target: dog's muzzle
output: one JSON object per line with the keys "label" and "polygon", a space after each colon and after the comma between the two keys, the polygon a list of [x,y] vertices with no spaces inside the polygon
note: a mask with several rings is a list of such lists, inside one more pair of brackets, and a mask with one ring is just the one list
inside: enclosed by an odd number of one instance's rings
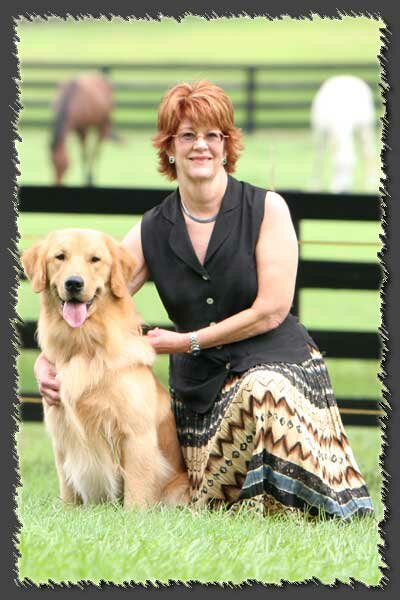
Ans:
{"label": "dog's muzzle", "polygon": [[64,285],[65,289],[68,294],[73,295],[77,294],[81,292],[84,286],[84,281],[82,277],[78,276],[70,276],[65,280]]}
{"label": "dog's muzzle", "polygon": [[82,301],[81,294],[83,291],[85,283],[82,277],[77,275],[72,275],[65,279],[64,284],[66,299],[60,298],[62,314],[65,321],[73,328],[82,326],[88,317],[88,311],[94,300],[96,294],[88,301]]}

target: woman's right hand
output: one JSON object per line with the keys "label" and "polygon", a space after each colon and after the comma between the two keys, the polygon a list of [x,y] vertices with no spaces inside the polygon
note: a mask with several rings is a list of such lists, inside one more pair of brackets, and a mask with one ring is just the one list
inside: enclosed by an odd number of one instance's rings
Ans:
{"label": "woman's right hand", "polygon": [[44,354],[40,354],[35,363],[34,368],[34,373],[38,383],[38,388],[41,395],[49,406],[59,406],[60,402],[60,384],[57,378],[57,374],[53,363],[48,361]]}

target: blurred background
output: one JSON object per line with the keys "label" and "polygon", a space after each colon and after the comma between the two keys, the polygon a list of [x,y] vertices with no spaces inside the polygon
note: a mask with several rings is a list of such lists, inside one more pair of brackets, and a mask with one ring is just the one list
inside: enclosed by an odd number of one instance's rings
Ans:
{"label": "blurred background", "polygon": [[[157,21],[94,20],[64,21],[58,18],[19,22],[17,28],[21,78],[22,109],[18,129],[23,141],[17,145],[21,167],[20,184],[49,184],[54,182],[53,168],[49,156],[49,146],[55,115],[52,107],[58,84],[76,75],[97,69],[106,74],[113,88],[114,101],[112,115],[115,130],[123,136],[125,143],[114,143],[109,138],[103,143],[94,168],[94,181],[97,186],[172,187],[157,173],[155,153],[151,145],[151,136],[155,133],[157,105],[166,89],[179,81],[205,78],[222,85],[234,101],[237,125],[244,129],[245,152],[238,164],[237,177],[271,189],[330,190],[332,185],[332,158],[341,140],[327,140],[326,149],[318,146],[312,126],[311,106],[318,89],[331,76],[348,74],[362,78],[370,87],[374,108],[374,138],[370,153],[369,177],[365,176],[362,137],[354,129],[354,148],[347,149],[345,160],[353,161],[351,181],[346,187],[356,192],[377,192],[380,172],[380,120],[382,105],[379,89],[380,71],[378,59],[381,22],[363,17],[345,17],[340,20],[315,18],[311,20],[244,18],[207,20],[200,17],[187,17],[180,22],[167,18]],[[67,131],[65,139],[70,164],[63,180],[66,185],[80,185],[85,183],[82,167],[80,142],[77,136]],[[351,101],[352,89],[337,92],[339,101],[343,94]]]}

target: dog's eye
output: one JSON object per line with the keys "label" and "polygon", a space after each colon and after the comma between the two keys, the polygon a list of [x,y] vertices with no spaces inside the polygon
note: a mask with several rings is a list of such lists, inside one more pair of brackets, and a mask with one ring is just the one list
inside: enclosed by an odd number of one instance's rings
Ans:
{"label": "dog's eye", "polygon": [[54,257],[58,260],[63,261],[65,258],[65,254],[63,253],[61,253],[57,255]]}
{"label": "dog's eye", "polygon": [[100,257],[95,256],[91,257],[90,261],[93,263],[99,262],[102,259],[98,258]]}

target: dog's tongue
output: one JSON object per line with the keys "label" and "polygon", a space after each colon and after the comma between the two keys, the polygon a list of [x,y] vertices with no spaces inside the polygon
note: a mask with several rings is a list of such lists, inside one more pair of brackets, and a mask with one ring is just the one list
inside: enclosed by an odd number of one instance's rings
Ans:
{"label": "dog's tongue", "polygon": [[76,302],[65,302],[63,306],[63,317],[70,326],[74,328],[79,327],[85,322],[87,315],[87,308],[86,303]]}

